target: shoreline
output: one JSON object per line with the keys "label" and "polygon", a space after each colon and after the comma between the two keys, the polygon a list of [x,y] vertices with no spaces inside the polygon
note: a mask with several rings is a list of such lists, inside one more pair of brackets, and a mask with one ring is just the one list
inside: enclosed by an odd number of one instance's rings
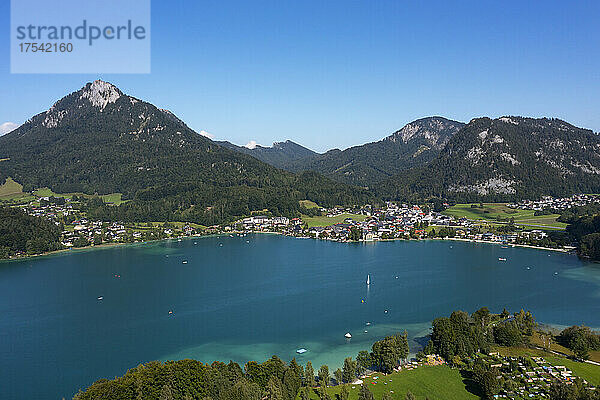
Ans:
{"label": "shoreline", "polygon": [[[210,237],[227,236],[234,234],[264,234],[279,235],[299,239],[305,239],[322,240],[324,239],[313,238],[306,236],[301,236],[287,235],[281,232],[261,231],[232,231],[227,233],[218,233],[205,235],[187,236],[183,236],[152,240],[142,242],[124,243],[105,243],[97,245],[91,245],[83,247],[73,247],[61,249],[39,254],[26,255],[5,259],[0,259],[0,263],[7,262],[22,261],[35,258],[51,256],[58,256],[71,253],[98,250],[122,246],[135,246],[144,245],[166,241],[190,239],[198,239]],[[502,243],[469,239],[444,237],[446,238],[407,239],[403,238],[384,239],[369,241],[360,240],[358,241],[350,241],[342,242],[325,239],[325,241],[330,241],[340,243],[369,243],[384,242],[407,241],[426,241],[430,240],[449,241],[457,241],[467,243],[474,243],[496,245],[503,245]],[[521,244],[509,244],[505,246],[526,248],[559,252],[565,254],[574,254],[572,250],[536,246]]]}
{"label": "shoreline", "polygon": [[12,258],[0,259],[0,264],[4,262],[24,261],[30,259],[52,256],[58,256],[72,253],[76,253],[110,248],[124,246],[137,246],[151,244],[165,241],[199,239],[211,237],[228,236],[233,233],[238,234],[242,233],[283,235],[281,232],[251,232],[233,231],[230,233],[220,233],[203,235],[189,236],[183,236],[160,239],[150,240],[141,242],[123,243],[105,243],[97,245],[91,245],[83,247],[73,247],[61,249],[39,254],[25,255]]}

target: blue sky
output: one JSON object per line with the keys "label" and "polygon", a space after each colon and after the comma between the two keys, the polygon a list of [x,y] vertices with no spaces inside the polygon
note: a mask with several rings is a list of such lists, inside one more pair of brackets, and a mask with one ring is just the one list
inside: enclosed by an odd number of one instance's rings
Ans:
{"label": "blue sky", "polygon": [[410,121],[424,116],[439,115],[463,121],[480,116],[520,115],[558,117],[579,126],[600,131],[600,23],[600,2],[452,1],[409,2],[393,1],[166,1],[152,0],[152,62],[150,74],[60,74],[30,75],[10,74],[9,49],[9,1],[0,2],[1,25],[0,57],[0,124],[7,122],[21,123],[33,115],[50,107],[57,99],[98,78],[112,82],[124,92],[169,109],[198,131],[202,130],[241,145],[253,140],[266,145],[288,138],[319,151],[345,147],[381,139]]}

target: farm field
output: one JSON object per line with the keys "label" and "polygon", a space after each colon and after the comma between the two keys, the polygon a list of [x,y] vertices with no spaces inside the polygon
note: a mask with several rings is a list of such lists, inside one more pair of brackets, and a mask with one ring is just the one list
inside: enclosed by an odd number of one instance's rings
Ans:
{"label": "farm field", "polygon": [[507,222],[513,217],[516,225],[533,228],[548,229],[565,229],[566,223],[557,222],[558,214],[545,215],[535,216],[533,210],[518,210],[507,207],[506,203],[484,203],[482,208],[479,203],[467,203],[465,204],[457,204],[444,211],[444,214],[460,218],[465,218],[473,220],[483,220],[495,222]]}

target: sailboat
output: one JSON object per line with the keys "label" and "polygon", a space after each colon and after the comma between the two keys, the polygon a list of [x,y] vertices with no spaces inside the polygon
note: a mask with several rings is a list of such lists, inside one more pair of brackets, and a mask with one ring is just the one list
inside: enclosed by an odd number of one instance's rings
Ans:
{"label": "sailboat", "polygon": [[367,285],[370,285],[370,275],[368,274],[366,282]]}

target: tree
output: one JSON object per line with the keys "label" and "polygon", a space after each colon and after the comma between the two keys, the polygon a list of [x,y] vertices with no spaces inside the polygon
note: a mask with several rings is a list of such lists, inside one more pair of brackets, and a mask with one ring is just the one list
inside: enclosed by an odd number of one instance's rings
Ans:
{"label": "tree", "polygon": [[360,229],[354,226],[353,225],[350,229],[350,234],[349,236],[350,240],[355,241],[357,241],[361,239],[362,237],[362,233]]}
{"label": "tree", "polygon": [[358,353],[358,354],[356,358],[357,368],[357,372],[362,375],[364,372],[372,366],[372,360],[370,355],[368,351],[363,350]]}
{"label": "tree", "polygon": [[89,245],[90,244],[87,238],[83,236],[78,236],[73,242],[73,246],[76,247],[85,247]]}
{"label": "tree", "polygon": [[338,385],[342,384],[343,378],[343,374],[341,369],[339,368],[334,371],[334,375],[336,382],[337,386]]}
{"label": "tree", "polygon": [[392,396],[388,393],[383,393],[381,400],[393,400]]}
{"label": "tree", "polygon": [[349,398],[349,391],[346,385],[343,385],[340,390],[339,397],[338,395],[338,400],[348,400]]}
{"label": "tree", "polygon": [[487,307],[483,307],[478,310],[474,312],[472,316],[474,320],[480,324],[483,329],[488,322],[489,324],[490,313],[489,309]]}
{"label": "tree", "polygon": [[598,333],[594,333],[590,328],[582,325],[583,326],[572,326],[565,329],[561,332],[557,338],[560,344],[572,350],[579,359],[586,360],[589,356],[589,350],[600,350],[600,336]]}
{"label": "tree", "polygon": [[315,385],[315,375],[314,370],[310,361],[308,361],[306,365],[305,372],[305,386],[310,387],[314,387]]}
{"label": "tree", "polygon": [[298,370],[290,366],[285,370],[283,378],[283,390],[286,395],[286,398],[291,399],[295,399],[300,388],[302,383],[300,375]]}
{"label": "tree", "polygon": [[174,399],[171,387],[170,385],[164,384],[161,390],[160,399],[161,400],[174,400]]}
{"label": "tree", "polygon": [[325,386],[320,386],[317,392],[320,400],[331,400],[331,399],[329,395]]}
{"label": "tree", "polygon": [[303,387],[300,391],[299,396],[300,394],[300,400],[309,400],[309,391],[310,389],[306,387]]}
{"label": "tree", "polygon": [[486,399],[492,399],[494,394],[500,389],[499,382],[497,378],[497,374],[487,366],[481,358],[477,358],[474,363],[473,368],[473,376],[475,381],[479,386]]}
{"label": "tree", "polygon": [[577,358],[581,360],[585,360],[589,359],[589,346],[587,342],[583,336],[577,336],[573,341],[571,345],[571,349],[574,353]]}
{"label": "tree", "polygon": [[[233,387],[226,391],[225,391],[224,399],[249,400],[260,400],[262,396],[262,391],[258,385],[254,383],[249,382],[245,379],[241,379],[241,380],[235,383]],[[194,398],[190,396],[189,399]]]}
{"label": "tree", "polygon": [[275,376],[271,376],[268,381],[265,393],[265,400],[284,400],[283,392],[280,381]]}
{"label": "tree", "polygon": [[372,347],[372,358],[375,364],[379,369],[381,371],[387,373],[391,372],[399,363],[403,359],[408,355],[408,345],[407,334],[405,331],[403,335],[396,334],[396,335],[389,336],[381,340],[374,343]]}
{"label": "tree", "polygon": [[344,361],[342,373],[342,381],[346,383],[351,383],[354,379],[356,375],[357,362],[353,361],[351,357],[347,357]]}
{"label": "tree", "polygon": [[358,400],[375,400],[374,397],[374,396],[370,391],[367,386],[363,384],[360,388],[359,391],[358,396]]}
{"label": "tree", "polygon": [[416,400],[416,398],[412,393],[410,390],[408,390],[405,397],[405,400]]}
{"label": "tree", "polygon": [[495,326],[493,330],[494,338],[495,342],[501,345],[506,346],[514,346],[522,343],[523,341],[522,335],[520,330],[517,325],[514,321],[506,321]]}
{"label": "tree", "polygon": [[319,382],[320,386],[325,386],[325,387],[329,385],[330,377],[329,369],[327,365],[322,365],[319,370],[318,374]]}

